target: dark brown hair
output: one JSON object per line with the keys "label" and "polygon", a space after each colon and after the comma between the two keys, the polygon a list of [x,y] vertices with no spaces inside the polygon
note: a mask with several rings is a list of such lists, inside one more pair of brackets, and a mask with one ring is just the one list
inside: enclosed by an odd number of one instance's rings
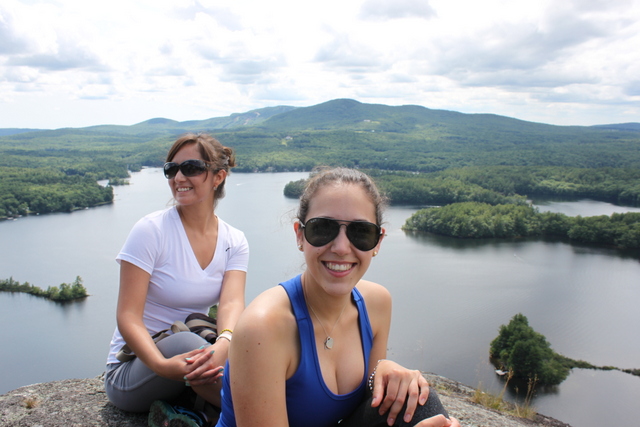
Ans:
{"label": "dark brown hair", "polygon": [[309,179],[301,196],[297,215],[297,219],[303,223],[305,223],[311,201],[319,189],[328,185],[351,184],[360,185],[366,192],[374,206],[377,225],[382,225],[383,219],[383,212],[388,200],[381,194],[373,180],[366,174],[358,170],[346,168],[322,168],[313,173]]}
{"label": "dark brown hair", "polygon": [[[195,144],[202,158],[209,166],[211,170],[224,170],[229,174],[231,168],[236,166],[235,159],[235,154],[231,148],[223,146],[217,139],[206,133],[187,133],[178,138],[171,147],[167,155],[166,161],[171,162],[180,149],[190,144]],[[225,193],[224,187],[226,179],[217,187],[214,197],[216,201],[224,197]]]}

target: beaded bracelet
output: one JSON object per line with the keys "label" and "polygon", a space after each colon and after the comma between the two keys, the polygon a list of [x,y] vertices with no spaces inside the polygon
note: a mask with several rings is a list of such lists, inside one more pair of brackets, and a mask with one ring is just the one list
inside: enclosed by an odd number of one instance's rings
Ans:
{"label": "beaded bracelet", "polygon": [[375,367],[374,368],[374,369],[370,375],[368,381],[368,385],[371,392],[373,392],[374,384],[374,379],[379,363],[382,361],[389,360],[387,359],[379,359],[377,362]]}
{"label": "beaded bracelet", "polygon": [[220,335],[221,335],[225,332],[229,332],[231,334],[234,332],[230,329],[222,329],[224,330],[220,331]]}

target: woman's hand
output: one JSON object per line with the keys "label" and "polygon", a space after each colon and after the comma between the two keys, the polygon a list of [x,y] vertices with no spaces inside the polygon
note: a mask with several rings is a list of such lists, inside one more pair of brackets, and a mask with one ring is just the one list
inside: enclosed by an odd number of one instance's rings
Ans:
{"label": "woman's hand", "polygon": [[168,358],[160,357],[159,361],[155,362],[153,366],[148,366],[159,376],[178,381],[185,381],[184,377],[191,373],[194,369],[189,362],[189,360],[198,357],[200,357],[205,350],[202,347],[201,349],[197,349]]}
{"label": "woman's hand", "polygon": [[431,417],[420,422],[415,427],[460,427],[458,420],[452,417],[448,419],[443,415],[436,415],[438,416]]}
{"label": "woman's hand", "polygon": [[[429,387],[428,383],[420,371],[407,369],[392,361],[388,360],[381,360],[375,369],[375,373],[374,377],[372,407],[379,407],[379,413],[382,415],[389,411],[387,422],[391,427],[394,423],[406,400],[407,405],[403,419],[406,423],[410,422],[418,404],[423,405],[426,403],[429,393]],[[425,426],[430,426],[430,424],[425,424]],[[439,426],[439,424],[434,424],[434,426]]]}
{"label": "woman's hand", "polygon": [[210,346],[204,348],[201,353],[185,359],[189,366],[190,372],[185,376],[185,380],[189,382],[189,384],[197,386],[201,385],[214,384],[221,378],[224,372],[224,364],[226,360],[228,345],[228,341],[223,339]]}

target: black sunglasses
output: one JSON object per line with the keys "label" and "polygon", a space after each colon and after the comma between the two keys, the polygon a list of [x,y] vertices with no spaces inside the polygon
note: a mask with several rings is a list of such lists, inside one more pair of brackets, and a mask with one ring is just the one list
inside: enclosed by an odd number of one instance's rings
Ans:
{"label": "black sunglasses", "polygon": [[304,224],[301,223],[304,233],[305,238],[312,246],[321,247],[333,241],[339,234],[341,226],[345,226],[348,240],[360,251],[371,251],[378,243],[382,234],[382,230],[380,226],[366,221],[342,221],[326,218],[319,217],[310,219]]}
{"label": "black sunglasses", "polygon": [[192,177],[197,176],[205,172],[209,167],[207,163],[202,160],[196,159],[191,159],[185,161],[180,164],[173,162],[168,162],[164,164],[164,174],[167,179],[171,179],[175,177],[179,169],[185,177]]}

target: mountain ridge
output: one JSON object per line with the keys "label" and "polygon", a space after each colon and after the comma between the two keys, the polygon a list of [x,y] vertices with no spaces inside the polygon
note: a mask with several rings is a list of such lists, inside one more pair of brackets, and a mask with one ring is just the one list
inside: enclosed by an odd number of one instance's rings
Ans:
{"label": "mountain ridge", "polygon": [[311,129],[322,130],[335,129],[337,125],[355,125],[364,120],[392,119],[401,113],[406,119],[395,124],[403,126],[413,123],[426,123],[430,122],[449,123],[459,120],[469,122],[488,121],[495,125],[507,126],[545,126],[562,129],[595,129],[640,132],[640,123],[635,122],[603,124],[587,126],[569,125],[557,125],[528,121],[516,118],[489,113],[463,113],[451,110],[435,109],[413,104],[394,106],[383,104],[368,104],[352,99],[340,98],[309,106],[297,107],[283,105],[261,108],[239,113],[199,120],[178,121],[162,117],[153,118],[131,125],[119,125],[101,124],[82,127],[71,127],[51,129],[0,128],[0,137],[34,132],[65,131],[72,133],[79,130],[84,130],[101,133],[142,134],[160,134],[187,132],[196,129],[219,130],[232,130],[241,128],[256,127],[268,129],[280,129],[284,127],[291,129]]}

